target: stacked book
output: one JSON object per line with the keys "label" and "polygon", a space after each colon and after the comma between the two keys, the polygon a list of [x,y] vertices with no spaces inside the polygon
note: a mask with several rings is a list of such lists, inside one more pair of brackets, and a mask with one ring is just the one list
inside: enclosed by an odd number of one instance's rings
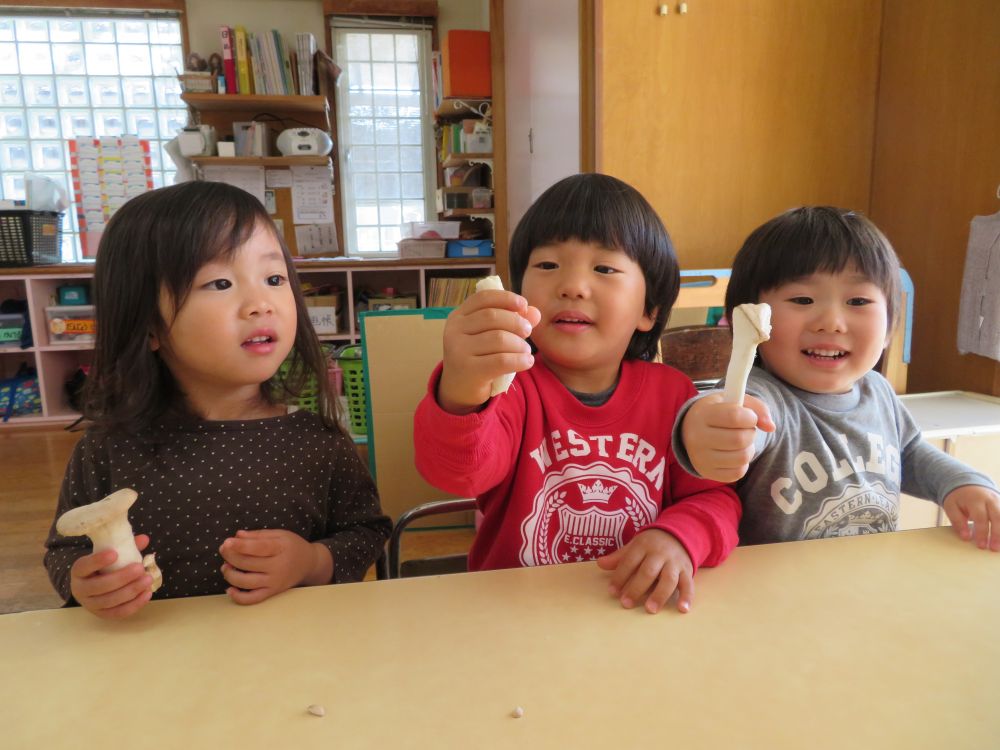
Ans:
{"label": "stacked book", "polygon": [[314,60],[317,49],[316,40],[312,33],[305,32],[296,34],[296,49],[295,54],[297,62],[298,85],[297,90],[300,95],[312,95],[316,93]]}
{"label": "stacked book", "polygon": [[283,95],[314,94],[314,56],[316,52],[316,38],[310,33],[297,33],[295,49],[289,49],[280,33],[274,29],[259,33],[249,32],[242,26],[222,26],[220,30],[223,52],[223,70],[225,81],[226,93],[236,94]]}
{"label": "stacked book", "polygon": [[476,291],[476,284],[481,277],[454,278],[442,277],[432,277],[429,282],[427,301],[428,307],[454,307],[459,305]]}

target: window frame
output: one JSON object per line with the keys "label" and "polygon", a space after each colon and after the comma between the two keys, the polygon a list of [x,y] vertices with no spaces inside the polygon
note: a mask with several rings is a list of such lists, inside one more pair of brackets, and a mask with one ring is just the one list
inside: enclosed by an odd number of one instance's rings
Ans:
{"label": "window frame", "polygon": [[[328,22],[331,45],[336,53],[339,35],[353,32],[366,34],[407,32],[417,34],[418,50],[418,74],[420,78],[420,95],[421,153],[424,212],[421,220],[427,220],[428,216],[436,216],[437,167],[432,105],[433,98],[431,61],[434,35],[433,24],[422,19],[418,22],[363,18],[329,17]],[[337,107],[337,147],[341,176],[340,180],[345,253],[353,257],[372,258],[391,258],[396,256],[396,250],[383,249],[382,230],[392,224],[376,223],[379,234],[379,250],[359,250],[357,240],[357,203],[354,192],[351,152],[352,144],[348,135],[351,119],[347,114],[349,94],[348,85],[339,84],[336,93]],[[348,67],[346,61],[340,60],[344,68]],[[376,212],[380,208],[376,198]],[[404,199],[399,197],[400,206]]]}
{"label": "window frame", "polygon": [[[98,7],[76,0],[56,3],[51,0],[9,0],[4,4],[3,15],[10,17],[40,17],[84,19],[99,18],[151,20],[148,13],[163,13],[178,24],[182,60],[186,59],[189,50],[185,0],[159,0],[152,2],[145,0],[103,0]],[[70,204],[65,213],[63,231],[65,237],[73,237],[72,244],[63,246],[63,262],[75,263],[91,259],[85,257],[77,225],[78,208],[70,174],[71,165],[67,158],[62,171],[67,176]],[[61,132],[59,140],[63,145],[64,154],[68,153],[68,143],[74,139]],[[167,140],[161,134],[153,140],[153,148],[160,148],[159,142]],[[123,103],[121,110],[126,122],[122,126],[127,130],[128,109]],[[172,172],[168,161],[157,169],[161,172]],[[23,101],[22,106],[30,118],[28,102]],[[161,107],[155,104],[152,108],[155,112],[161,112]],[[115,77],[121,80],[129,76],[120,73]],[[84,109],[93,112],[93,102]],[[38,173],[37,169],[28,169],[25,173]],[[187,106],[174,108],[187,111]],[[67,107],[58,106],[60,113]],[[23,79],[25,73],[19,73],[18,77]],[[160,152],[161,161],[167,157]],[[52,79],[59,77],[53,72]]]}

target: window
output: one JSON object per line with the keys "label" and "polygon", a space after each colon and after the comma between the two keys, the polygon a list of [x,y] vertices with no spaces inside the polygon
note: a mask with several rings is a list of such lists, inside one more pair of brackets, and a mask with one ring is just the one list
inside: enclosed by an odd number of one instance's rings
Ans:
{"label": "window", "polygon": [[345,242],[348,255],[374,255],[396,253],[401,222],[424,221],[434,208],[435,172],[434,138],[430,108],[430,28],[400,23],[385,27],[335,17],[332,22],[337,61],[343,70],[337,89],[338,145],[342,176]]}
{"label": "window", "polygon": [[[68,143],[78,137],[134,135],[150,141],[154,185],[158,187],[173,182],[174,166],[162,148],[188,120],[176,75],[184,69],[180,22],[175,15],[12,15],[0,11],[0,199],[25,199],[25,174],[40,173],[62,183],[73,200]],[[62,260],[73,261],[80,258],[75,209],[64,214]]]}

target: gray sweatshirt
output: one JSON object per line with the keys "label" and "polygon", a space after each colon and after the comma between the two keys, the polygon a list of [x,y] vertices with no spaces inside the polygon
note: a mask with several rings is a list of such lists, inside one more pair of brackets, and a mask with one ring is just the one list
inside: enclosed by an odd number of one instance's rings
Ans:
{"label": "gray sweatshirt", "polygon": [[[952,490],[964,485],[981,485],[997,491],[992,480],[927,443],[911,416],[882,376],[871,370],[845,394],[819,394],[798,390],[756,366],[751,372],[746,391],[766,403],[777,429],[770,434],[758,430],[755,441],[755,456],[746,475],[736,485],[744,507],[740,530],[741,545],[855,535],[897,530],[900,492],[941,503]],[[684,469],[696,475],[681,441],[680,424],[695,398],[684,405],[674,426],[673,443],[676,456]]]}

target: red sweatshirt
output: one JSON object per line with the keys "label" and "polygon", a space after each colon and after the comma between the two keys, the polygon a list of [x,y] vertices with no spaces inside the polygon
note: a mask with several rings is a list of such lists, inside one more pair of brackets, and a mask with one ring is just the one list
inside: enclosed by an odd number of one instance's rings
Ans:
{"label": "red sweatshirt", "polygon": [[431,376],[428,391],[416,410],[414,439],[417,468],[428,482],[452,494],[476,498],[484,519],[469,554],[469,570],[479,570],[593,560],[627,544],[639,531],[657,527],[675,536],[686,549],[695,567],[720,564],[736,544],[742,505],[730,486],[691,476],[678,465],[671,448],[671,433],[677,411],[696,392],[689,379],[669,366],[633,360],[623,361],[619,383],[610,400],[598,408],[582,404],[538,359],[532,369],[518,374],[507,393],[492,398],[482,411],[459,417],[439,408],[435,396],[441,365]]}

